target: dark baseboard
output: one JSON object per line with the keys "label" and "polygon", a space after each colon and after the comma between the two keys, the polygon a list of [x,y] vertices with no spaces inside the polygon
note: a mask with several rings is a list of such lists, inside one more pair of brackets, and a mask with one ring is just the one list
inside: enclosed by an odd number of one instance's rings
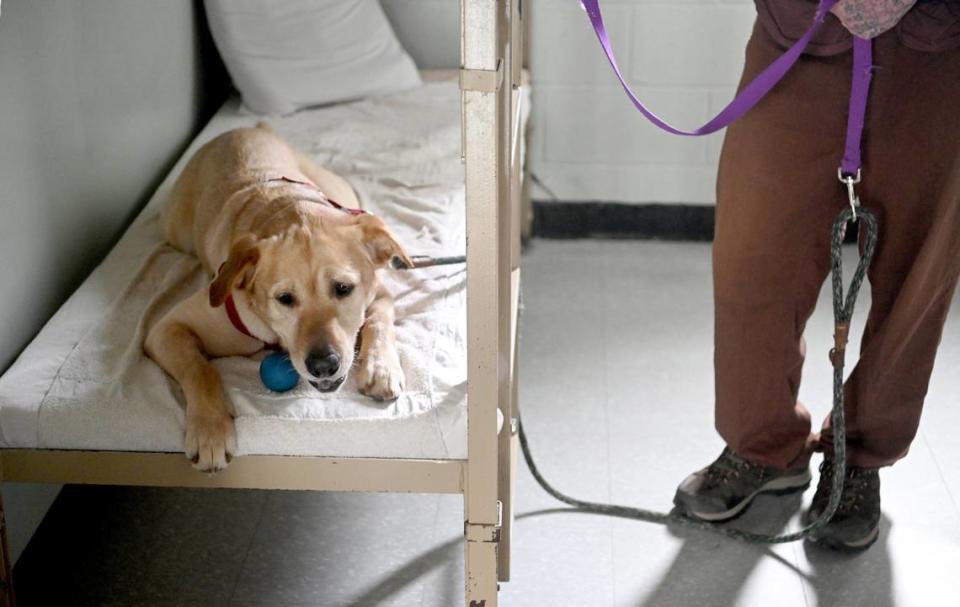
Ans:
{"label": "dark baseboard", "polygon": [[607,202],[565,202],[533,201],[534,213],[532,235],[536,237],[561,239],[586,238],[650,239],[681,241],[712,241],[714,228],[714,207],[710,205],[660,204],[630,204]]}
{"label": "dark baseboard", "polygon": [[[533,220],[531,232],[532,237],[556,239],[594,238],[603,239],[640,239],[674,241],[712,242],[714,232],[714,206],[693,204],[631,204],[607,202],[571,202],[533,201]],[[858,229],[848,229],[845,240],[845,244],[856,244]]]}

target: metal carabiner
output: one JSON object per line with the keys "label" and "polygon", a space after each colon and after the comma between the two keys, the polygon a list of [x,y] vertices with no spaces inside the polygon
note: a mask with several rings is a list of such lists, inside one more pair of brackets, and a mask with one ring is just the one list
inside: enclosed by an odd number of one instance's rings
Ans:
{"label": "metal carabiner", "polygon": [[844,175],[842,168],[841,166],[838,170],[838,179],[847,186],[848,198],[852,213],[852,220],[856,221],[857,217],[857,209],[860,205],[860,201],[855,190],[855,185],[860,183],[862,175],[861,170],[858,168],[855,176]]}

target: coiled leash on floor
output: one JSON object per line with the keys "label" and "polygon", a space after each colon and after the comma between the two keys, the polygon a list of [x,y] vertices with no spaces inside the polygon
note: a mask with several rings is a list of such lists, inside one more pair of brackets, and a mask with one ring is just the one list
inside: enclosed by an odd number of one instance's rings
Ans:
{"label": "coiled leash on floor", "polygon": [[[802,539],[824,527],[833,516],[840,502],[846,467],[846,437],[843,388],[845,348],[857,296],[872,259],[877,241],[877,222],[873,214],[866,209],[849,207],[839,213],[833,225],[831,247],[833,306],[835,326],[835,344],[829,355],[833,366],[833,404],[831,413],[834,457],[832,482],[828,504],[821,517],[796,532],[772,535],[744,531],[690,518],[680,514],[658,512],[635,507],[587,501],[572,497],[558,490],[545,479],[535,463],[522,421],[518,424],[519,441],[526,464],[537,483],[554,498],[573,507],[577,511],[634,519],[663,524],[676,524],[717,533],[749,542],[769,544],[790,542]],[[845,298],[843,291],[842,246],[848,226],[857,217],[864,227],[860,232],[862,253]]]}
{"label": "coiled leash on floor", "polygon": [[[519,442],[526,463],[535,480],[549,495],[579,511],[664,524],[676,524],[717,533],[748,542],[770,544],[791,542],[804,538],[825,526],[833,516],[840,502],[846,469],[846,436],[843,389],[845,354],[850,325],[857,298],[873,257],[879,229],[874,214],[861,207],[853,189],[855,181],[845,178],[841,171],[841,180],[848,185],[850,204],[837,215],[831,234],[831,268],[835,342],[829,357],[833,367],[833,403],[831,413],[834,452],[832,483],[827,507],[819,518],[796,532],[774,535],[749,532],[689,518],[680,514],[666,513],[628,506],[588,501],[572,497],[558,490],[545,479],[535,463],[522,421],[518,419]],[[860,222],[859,234],[861,254],[845,297],[844,290],[842,248],[849,224]],[[439,257],[415,256],[413,268],[394,261],[393,267],[397,269],[412,269],[465,262],[463,257]]]}
{"label": "coiled leash on floor", "polygon": [[[549,495],[579,511],[664,524],[672,523],[721,534],[748,542],[770,544],[796,541],[806,537],[825,526],[833,516],[840,502],[846,469],[846,436],[843,387],[846,346],[851,322],[857,298],[873,257],[877,242],[878,226],[875,216],[868,210],[861,207],[850,183],[841,176],[841,180],[848,184],[851,204],[838,214],[832,227],[831,246],[831,268],[835,342],[829,356],[833,369],[833,403],[831,413],[834,452],[832,483],[827,507],[819,518],[796,532],[774,535],[749,532],[689,518],[680,514],[666,513],[628,506],[588,501],[572,497],[558,490],[546,480],[535,463],[522,421],[518,419],[519,443],[526,463],[535,480]],[[842,248],[849,224],[860,221],[859,235],[861,254],[846,295],[844,295]],[[465,262],[463,257],[440,257],[415,256],[413,268],[394,260],[393,267],[397,269],[412,269]]]}
{"label": "coiled leash on floor", "polygon": [[[841,180],[848,185],[850,204],[837,215],[831,234],[831,268],[835,342],[829,356],[833,369],[833,403],[831,413],[834,452],[832,483],[827,507],[819,518],[796,532],[774,535],[749,532],[694,519],[678,514],[660,512],[629,506],[588,501],[572,497],[558,490],[544,478],[534,460],[522,421],[518,419],[519,442],[526,464],[537,483],[551,496],[578,511],[639,520],[662,524],[677,524],[720,534],[752,543],[774,544],[800,540],[824,527],[834,515],[840,502],[846,469],[846,435],[843,392],[845,354],[851,322],[857,298],[873,257],[878,237],[878,223],[872,212],[861,207],[853,189],[856,182],[845,178],[841,172]],[[860,221],[859,235],[861,254],[846,295],[844,293],[842,248],[849,224]],[[393,268],[405,270],[465,262],[465,257],[439,257],[415,256],[413,268],[394,261]]]}

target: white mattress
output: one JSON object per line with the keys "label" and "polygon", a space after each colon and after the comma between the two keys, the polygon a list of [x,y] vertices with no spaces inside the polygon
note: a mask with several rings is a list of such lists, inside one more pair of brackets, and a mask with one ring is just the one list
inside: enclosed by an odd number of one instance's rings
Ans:
{"label": "white mattress", "polygon": [[[141,352],[145,328],[174,302],[208,281],[195,259],[163,244],[156,217],[181,166],[199,145],[227,129],[255,123],[258,117],[241,114],[235,99],[224,106],[198,136],[117,246],[56,314],[0,381],[0,447],[181,452],[184,412],[180,388]],[[399,350],[407,380],[406,391],[395,403],[378,403],[359,394],[350,380],[335,394],[321,394],[305,383],[288,394],[272,394],[259,383],[257,360],[238,357],[216,360],[236,410],[239,454],[313,455],[359,457],[466,458],[465,274],[461,265],[408,272],[381,271],[396,301]],[[307,111],[269,121],[273,129],[317,161],[347,178],[357,190],[362,206],[385,219],[411,254],[460,254],[464,247],[464,191],[460,147],[459,92],[455,81],[428,81],[423,87],[395,95]]]}

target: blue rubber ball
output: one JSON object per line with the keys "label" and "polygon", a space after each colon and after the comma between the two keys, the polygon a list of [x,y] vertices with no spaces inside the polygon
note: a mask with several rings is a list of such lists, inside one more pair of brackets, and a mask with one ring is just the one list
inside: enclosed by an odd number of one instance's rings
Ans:
{"label": "blue rubber ball", "polygon": [[260,365],[260,376],[263,383],[267,388],[275,392],[285,392],[294,388],[299,382],[299,375],[293,366],[288,355],[283,352],[273,352],[263,359]]}

